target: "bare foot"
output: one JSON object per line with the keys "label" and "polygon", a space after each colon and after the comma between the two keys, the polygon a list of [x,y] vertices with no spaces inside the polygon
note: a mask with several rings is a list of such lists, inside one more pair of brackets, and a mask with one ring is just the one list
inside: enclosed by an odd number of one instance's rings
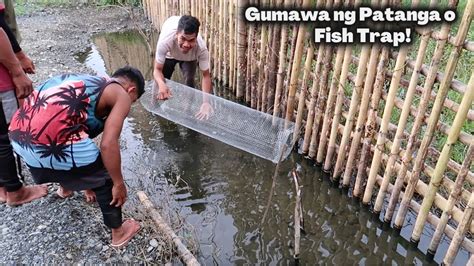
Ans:
{"label": "bare foot", "polygon": [[86,200],[86,202],[91,203],[96,201],[96,195],[94,191],[89,189],[84,191],[84,195]]}
{"label": "bare foot", "polygon": [[6,195],[6,201],[9,206],[17,206],[22,204],[27,203],[40,198],[48,194],[48,190],[46,185],[32,185],[30,186],[22,186],[18,191],[12,192],[7,192]]}
{"label": "bare foot", "polygon": [[140,226],[139,222],[138,222],[133,219],[126,219],[119,228],[113,229],[112,230],[112,242],[111,246],[113,247],[120,248],[125,246],[138,232],[140,230]]}
{"label": "bare foot", "polygon": [[6,189],[4,187],[0,187],[0,203],[5,203],[6,201]]}
{"label": "bare foot", "polygon": [[60,185],[56,193],[57,193],[58,196],[63,199],[73,196],[74,192],[71,190],[66,189]]}

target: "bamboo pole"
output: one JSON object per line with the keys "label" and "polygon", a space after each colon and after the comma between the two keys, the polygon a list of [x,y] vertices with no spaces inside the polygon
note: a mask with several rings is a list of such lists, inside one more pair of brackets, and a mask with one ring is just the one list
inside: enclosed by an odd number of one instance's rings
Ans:
{"label": "bamboo pole", "polygon": [[460,111],[456,115],[453,122],[453,128],[450,133],[439,157],[434,172],[434,174],[430,181],[427,195],[424,197],[420,212],[417,218],[412,236],[415,241],[419,240],[428,211],[429,212],[434,200],[436,194],[443,178],[452,149],[458,138],[469,109],[471,107],[474,100],[474,73],[473,71],[468,85],[468,89],[462,99]]}
{"label": "bamboo pole", "polygon": [[291,38],[291,42],[289,48],[290,49],[288,63],[287,70],[285,75],[285,79],[283,88],[282,97],[280,108],[281,108],[280,112],[282,113],[282,118],[286,112],[287,102],[288,104],[287,98],[289,90],[290,80],[293,60],[290,60],[295,57],[296,44],[297,40],[298,32],[298,25],[295,24],[291,30],[292,35]]}
{"label": "bamboo pole", "polygon": [[339,76],[341,72],[344,55],[345,47],[340,45],[337,50],[335,62],[335,67],[333,73],[329,92],[325,111],[323,120],[324,122],[321,131],[320,140],[318,146],[318,151],[316,160],[318,163],[322,163],[325,155],[325,151],[328,138],[327,139],[327,134],[331,120],[331,116],[333,115],[336,97],[338,81],[337,77]]}
{"label": "bamboo pole", "polygon": [[201,14],[204,27],[204,35],[207,46],[208,48],[210,44],[209,41],[209,35],[208,10],[207,12],[208,8],[209,5],[208,0],[200,0],[202,1]]}
{"label": "bamboo pole", "polygon": [[[314,119],[315,106],[317,101],[318,93],[318,88],[319,84],[318,79],[315,79],[311,88],[310,97],[310,102],[307,108],[308,111],[306,121],[305,128],[305,132],[303,140],[303,146],[302,150],[303,154],[308,153],[310,144]],[[315,66],[313,73],[319,74],[322,66],[322,62],[324,54],[324,47],[327,46],[323,44],[319,44],[317,56]]]}
{"label": "bamboo pole", "polygon": [[353,166],[356,162],[356,156],[359,149],[360,143],[366,122],[368,109],[369,105],[369,101],[372,93],[373,85],[375,81],[375,73],[376,75],[378,57],[380,52],[380,45],[376,44],[377,45],[373,45],[368,62],[367,70],[367,74],[365,78],[364,86],[361,98],[360,108],[352,141],[343,176],[343,186],[348,187],[350,182],[350,179],[352,174]]}
{"label": "bamboo pole", "polygon": [[172,229],[161,216],[157,210],[156,210],[151,202],[143,191],[138,191],[137,194],[141,202],[146,208],[149,212],[159,231],[172,241],[181,260],[187,265],[200,265],[196,259],[183,243],[181,242],[180,238],[176,235]]}
{"label": "bamboo pole", "polygon": [[[239,99],[244,97],[243,91],[245,90],[245,78],[241,85],[242,87],[240,91],[241,95],[238,95],[237,88],[233,83],[234,75],[236,75],[236,70],[234,67],[234,49],[236,49],[236,41],[234,38],[234,21],[237,20],[237,24],[244,22],[239,22],[242,18],[238,17],[234,18],[234,0],[230,0],[228,3],[228,10],[229,18],[228,22],[229,40],[230,40],[229,47],[229,70],[228,85]],[[247,27],[244,25],[240,25],[240,27],[244,27],[243,29],[245,33],[243,37],[244,39],[245,49],[239,51],[239,55],[243,53],[243,62],[241,61],[242,66],[245,66],[245,68],[240,70],[245,73],[247,72],[246,67],[247,67],[246,56],[245,57],[247,42],[246,44],[247,36]]]}
{"label": "bamboo pole", "polygon": [[[410,113],[410,109],[415,93],[420,71],[425,55],[426,50],[428,43],[431,30],[427,29],[421,37],[421,41],[418,50],[415,66],[411,76],[410,83],[406,92],[404,103],[397,127],[397,131],[394,138],[393,144],[391,148],[389,161],[385,167],[385,170],[382,184],[379,190],[374,207],[374,212],[378,213],[382,210],[383,203],[388,185],[392,176],[393,165],[397,159],[407,121]],[[435,1],[432,0],[430,4],[430,8],[434,8]]]}
{"label": "bamboo pole", "polygon": [[[411,163],[413,150],[422,124],[429,101],[431,92],[435,81],[436,74],[438,70],[443,53],[443,50],[446,43],[446,38],[438,41],[431,62],[430,71],[426,78],[423,89],[424,91],[418,107],[418,112],[415,118],[415,121],[412,127],[408,141],[405,154],[402,159],[402,168],[397,172],[397,176],[385,215],[384,220],[387,222],[391,221],[398,201],[398,196],[403,186],[408,166]],[[443,36],[447,37],[451,28],[450,24],[443,24],[441,30]],[[457,5],[457,0],[449,2],[451,7]]]}
{"label": "bamboo pole", "polygon": [[[255,32],[253,24],[249,26],[248,42],[247,57],[245,60],[247,61],[246,78],[245,80],[238,78],[239,84],[237,87],[237,97],[242,93],[243,93],[244,88],[241,87],[240,84],[241,83],[245,81],[246,82],[245,91],[245,100],[247,104],[251,103],[252,92],[251,87],[252,89],[252,71],[253,67],[254,67],[252,63],[253,55],[253,50],[254,52],[253,46],[254,32]],[[241,71],[242,70],[237,69],[237,74],[238,76]],[[240,64],[241,60],[237,60]],[[238,47],[240,47],[239,45],[238,43]],[[241,90],[240,92],[238,91]]]}
{"label": "bamboo pole", "polygon": [[463,184],[468,173],[471,165],[474,158],[474,143],[470,145],[463,163],[462,168],[456,178],[456,181],[454,185],[454,189],[451,191],[445,211],[441,214],[440,222],[437,226],[429,247],[428,252],[432,254],[435,254],[442,236],[444,232],[449,219],[452,216],[453,208],[458,201],[461,197],[462,190]]}
{"label": "bamboo pole", "polygon": [[[277,78],[275,93],[275,98],[273,112],[273,117],[279,117],[280,111],[281,96],[283,88],[284,74],[285,65],[286,61],[286,54],[288,38],[288,26],[285,22],[281,28],[281,39],[279,55],[279,60]],[[291,0],[284,0],[284,7],[288,8],[291,4]]]}
{"label": "bamboo pole", "polygon": [[[305,132],[303,140],[303,146],[302,150],[303,154],[308,153],[311,139],[315,112],[315,106],[317,101],[318,93],[318,89],[320,84],[316,78],[313,83],[310,94],[310,103],[307,109],[308,110],[305,128]],[[319,44],[317,57],[316,58],[316,65],[313,73],[319,74],[322,67],[322,62],[326,45],[324,44]],[[324,5],[324,1],[320,0],[316,4],[316,8],[318,9]],[[330,8],[332,4],[332,0],[326,2],[326,8]]]}
{"label": "bamboo pole", "polygon": [[332,66],[333,52],[333,47],[329,45],[325,47],[325,54],[323,58],[323,64],[322,71],[320,75],[319,86],[319,91],[315,107],[313,126],[311,132],[311,139],[309,147],[308,156],[313,159],[316,156],[318,140],[317,139],[321,123],[321,119],[326,105],[328,90],[328,82],[330,71]]}
{"label": "bamboo pole", "polygon": [[244,7],[248,4],[248,0],[238,0],[237,5],[238,12],[237,13],[237,28],[238,26],[237,33],[238,34],[237,41],[237,59],[235,63],[239,64],[238,65],[237,70],[237,74],[235,77],[237,81],[237,98],[241,100],[244,96],[245,88],[245,82],[247,78],[246,72],[247,64],[247,59],[245,51],[247,50],[247,27],[244,20],[242,16],[238,15],[243,11]]}
{"label": "bamboo pole", "polygon": [[267,104],[268,106],[267,111],[269,114],[273,110],[273,106],[275,95],[275,91],[277,75],[278,67],[279,55],[277,51],[280,47],[280,43],[281,25],[274,25],[271,48],[272,54],[270,60],[269,67],[270,75],[268,83],[269,91],[267,98]]}
{"label": "bamboo pole", "polygon": [[[255,50],[252,51],[252,56],[251,73],[250,82],[251,88],[251,108],[256,109],[257,109],[257,83],[256,85],[258,65],[259,65],[258,59],[256,59],[256,51],[258,51],[258,50],[255,46]],[[257,39],[258,38],[257,33],[258,28],[256,26],[255,31],[255,33],[254,38]],[[257,46],[256,41],[253,41],[256,43],[253,45]]]}
{"label": "bamboo pole", "polygon": [[[233,23],[234,27],[233,31],[234,33],[233,37],[235,41],[235,43],[237,43],[237,39],[240,38],[239,29],[239,24],[237,23]],[[237,71],[239,65],[238,64],[238,56],[237,49],[234,49],[234,58],[235,58],[233,67],[235,72]],[[240,14],[240,10],[238,6],[238,2],[237,4],[233,5],[233,12],[235,15],[235,17],[242,17],[238,15]],[[238,85],[238,76],[234,75],[232,82],[231,80],[232,86],[237,87]],[[247,26],[248,25],[244,24],[245,28],[245,33],[247,30]],[[246,48],[247,49],[248,49],[245,42],[245,37],[244,40],[244,44]],[[242,100],[243,96],[243,94],[242,97],[237,98]],[[245,0],[247,4],[249,0]],[[246,77],[245,80],[247,79]]]}
{"label": "bamboo pole", "polygon": [[[395,222],[395,227],[402,227],[408,208],[407,202],[413,195],[414,187],[418,181],[423,164],[437,124],[441,111],[444,100],[446,98],[449,87],[450,80],[452,79],[460,54],[462,51],[462,44],[466,38],[470,23],[472,19],[472,14],[474,7],[474,1],[470,0],[467,5],[460,25],[458,30],[458,34],[456,40],[456,46],[454,46],[447,64],[445,72],[445,77],[439,88],[437,96],[432,111],[430,115],[430,119],[415,161],[414,170],[407,186],[404,197],[401,202],[400,207]],[[416,242],[419,241],[418,235],[412,235],[412,240]]]}
{"label": "bamboo pole", "polygon": [[[342,69],[341,74],[338,80],[338,88],[336,102],[336,106],[332,122],[330,136],[328,144],[328,150],[323,169],[326,171],[330,170],[332,166],[333,155],[335,151],[336,147],[336,138],[338,133],[337,130],[342,112],[343,103],[345,95],[344,94],[344,86],[347,79],[350,64],[351,60],[352,51],[352,47],[348,46],[345,49]],[[337,78],[336,76],[332,79]]]}
{"label": "bamboo pole", "polygon": [[314,44],[310,44],[309,48],[307,49],[305,65],[304,64],[303,81],[301,87],[301,92],[299,96],[299,98],[297,114],[293,136],[293,142],[297,143],[296,142],[296,141],[299,137],[301,124],[302,123],[304,108],[305,110],[305,105],[307,86],[307,82],[309,79],[309,77],[313,60],[314,54]]}
{"label": "bamboo pole", "polygon": [[472,194],[467,207],[466,207],[462,221],[459,225],[453,238],[446,254],[443,261],[445,265],[452,265],[462,243],[464,236],[468,229],[471,223],[472,219],[472,214],[474,206],[474,194]]}
{"label": "bamboo pole", "polygon": [[349,142],[350,135],[352,130],[357,109],[358,109],[360,101],[361,92],[365,75],[367,70],[367,62],[369,58],[371,47],[370,45],[364,45],[360,55],[360,59],[357,70],[356,79],[352,92],[351,99],[351,103],[349,109],[349,113],[345,123],[344,130],[339,146],[336,162],[333,173],[332,179],[337,181],[342,171],[342,166],[345,160],[346,154],[346,149]]}
{"label": "bamboo pole", "polygon": [[[214,42],[211,42],[211,44],[218,44],[220,40],[219,27],[218,28],[219,22],[219,17],[218,12],[211,12],[212,14],[213,19],[212,24],[212,33]],[[218,55],[219,45],[212,45],[212,57],[214,58],[213,69],[213,77],[218,77],[218,71],[219,71],[218,67],[219,63],[219,59]],[[212,7],[213,10],[217,10],[219,5],[218,4],[220,0],[213,0]]]}
{"label": "bamboo pole", "polygon": [[216,77],[218,81],[222,84],[223,78],[223,73],[224,61],[223,50],[226,46],[225,41],[225,31],[223,30],[224,26],[223,27],[224,11],[224,0],[218,0],[218,8],[219,12],[218,19],[218,23],[217,34],[219,37],[217,53],[218,58],[217,63],[217,75]]}
{"label": "bamboo pole", "polygon": [[[216,71],[215,61],[217,60],[213,52],[215,48],[216,45],[214,45],[216,42],[214,26],[215,16],[215,12],[211,12],[210,15],[210,22],[208,27],[209,29],[209,41],[210,47],[209,45],[209,50],[211,65],[211,72],[213,77],[217,76],[216,75],[215,71]],[[214,8],[214,4],[216,0],[209,0],[210,1],[209,5],[212,10]]]}
{"label": "bamboo pole", "polygon": [[[473,253],[474,253],[474,245],[472,241],[466,237],[465,237],[462,244],[466,248],[468,252]],[[429,213],[428,220],[429,223],[436,227],[439,223],[440,222],[438,217],[434,214],[433,213]],[[420,205],[413,199],[409,201],[410,207],[416,213],[420,210]],[[446,230],[445,232],[448,237],[454,238],[455,232],[455,230],[449,225],[446,226]],[[376,183],[381,184],[382,180],[382,177],[378,174]],[[389,184],[388,190],[389,194],[393,188],[393,184]],[[404,192],[401,192],[400,195],[402,197],[404,196]]]}
{"label": "bamboo pole", "polygon": [[259,54],[260,56],[258,62],[258,76],[256,84],[256,108],[257,110],[261,110],[261,99],[263,83],[263,78],[265,66],[266,50],[268,38],[267,29],[268,29],[268,25],[261,25],[260,40],[260,45]]}
{"label": "bamboo pole", "polygon": [[260,98],[261,106],[261,111],[263,112],[267,112],[267,100],[266,98],[268,93],[268,89],[269,69],[268,62],[269,62],[271,57],[272,57],[271,49],[269,43],[271,39],[273,32],[273,26],[269,24],[267,34],[267,42],[265,48],[266,53],[265,54],[265,59],[264,70],[262,74],[259,78],[259,82],[261,86],[261,100]]}
{"label": "bamboo pole", "polygon": [[298,177],[295,170],[294,172],[293,170],[292,174],[295,184],[296,198],[294,214],[295,230],[295,239],[294,258],[299,260],[300,250],[301,227],[302,208],[301,207],[301,188],[298,181]]}
{"label": "bamboo pole", "polygon": [[[295,50],[295,55],[293,58],[293,62],[292,66],[289,86],[287,102],[287,110],[285,120],[288,121],[292,121],[293,119],[296,89],[297,89],[298,83],[299,72],[301,64],[300,63],[302,58],[303,52],[304,42],[307,37],[307,28],[305,24],[300,24],[298,29],[296,45]],[[303,0],[303,8],[308,8],[311,0]]]}
{"label": "bamboo pole", "polygon": [[[375,178],[379,170],[380,166],[380,158],[383,151],[383,145],[386,140],[386,137],[391,116],[397,91],[399,88],[399,84],[401,77],[403,73],[405,62],[408,51],[408,46],[403,46],[400,50],[393,73],[392,79],[391,79],[389,91],[383,114],[383,118],[377,138],[376,149],[373,157],[366,188],[365,189],[363,200],[363,204],[369,204],[371,199],[375,182]],[[418,6],[420,0],[412,1],[412,7]]]}

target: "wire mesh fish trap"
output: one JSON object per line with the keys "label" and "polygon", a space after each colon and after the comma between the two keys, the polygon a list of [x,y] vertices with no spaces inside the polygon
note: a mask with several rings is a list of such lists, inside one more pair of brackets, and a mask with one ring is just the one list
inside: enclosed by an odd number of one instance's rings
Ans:
{"label": "wire mesh fish trap", "polygon": [[[165,101],[160,101],[156,99],[154,89],[149,84],[148,88],[145,93],[141,98],[141,102],[145,109],[166,119],[189,128],[203,134],[240,149],[260,157],[270,160],[275,163],[286,158],[291,151],[291,137],[294,130],[294,123],[288,121],[285,126],[285,120],[270,115],[227,100],[175,82],[167,80],[167,84],[172,92],[172,97]],[[212,105],[213,111],[208,119],[199,120],[196,116],[203,102],[203,97],[207,97],[208,102]]]}

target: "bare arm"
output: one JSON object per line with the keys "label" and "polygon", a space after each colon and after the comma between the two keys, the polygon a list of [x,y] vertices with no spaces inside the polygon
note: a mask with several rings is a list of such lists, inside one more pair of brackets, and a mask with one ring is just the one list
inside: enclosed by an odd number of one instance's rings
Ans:
{"label": "bare arm", "polygon": [[30,94],[33,89],[32,82],[29,78],[24,72],[19,61],[15,55],[12,48],[9,40],[4,30],[0,28],[0,63],[8,69],[11,75],[13,82],[16,87],[16,91],[17,97],[21,99],[26,97]]}
{"label": "bare arm", "polygon": [[212,93],[212,84],[211,77],[209,69],[202,71],[203,78],[202,76],[202,82],[201,87],[202,85],[202,91],[206,92],[210,94]]}
{"label": "bare arm", "polygon": [[128,114],[131,106],[131,100],[119,84],[109,84],[104,90],[101,101],[105,101],[106,106],[111,107],[111,111],[106,120],[103,134],[100,146],[101,154],[103,162],[111,177],[113,182],[112,194],[113,198],[110,204],[118,207],[124,204],[127,197],[127,193],[123,178],[121,167],[121,160],[119,140],[124,120]]}
{"label": "bare arm", "polygon": [[171,93],[168,87],[165,82],[165,78],[163,74],[163,68],[164,64],[161,64],[155,61],[154,65],[154,69],[153,73],[154,79],[158,86],[158,91],[157,98],[160,100],[164,100],[168,99],[171,95]]}

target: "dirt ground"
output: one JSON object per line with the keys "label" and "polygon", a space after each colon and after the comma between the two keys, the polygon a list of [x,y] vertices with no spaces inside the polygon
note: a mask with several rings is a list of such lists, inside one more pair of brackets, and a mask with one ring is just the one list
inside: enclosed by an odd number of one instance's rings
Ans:
{"label": "dirt ground", "polygon": [[[124,217],[133,217],[141,221],[143,228],[138,236],[133,239],[126,248],[119,250],[110,247],[110,230],[104,226],[97,204],[86,204],[81,193],[77,193],[74,197],[64,200],[55,196],[56,185],[49,185],[49,195],[43,199],[15,208],[0,205],[0,257],[0,264],[63,263],[141,263],[165,263],[173,260],[169,245],[153,229],[149,220],[140,208],[136,196],[129,191],[129,200],[124,207]],[[76,6],[72,7],[47,7],[33,8],[26,14],[21,14],[17,18],[22,37],[21,47],[35,63],[37,73],[30,76],[36,85],[52,76],[69,72],[93,74],[93,70],[76,60],[75,55],[84,51],[91,43],[91,36],[98,33],[121,31],[141,27],[145,33],[152,27],[141,14],[141,10],[137,9],[132,12],[128,9],[121,7],[97,7]],[[26,183],[32,183],[25,169]]]}

